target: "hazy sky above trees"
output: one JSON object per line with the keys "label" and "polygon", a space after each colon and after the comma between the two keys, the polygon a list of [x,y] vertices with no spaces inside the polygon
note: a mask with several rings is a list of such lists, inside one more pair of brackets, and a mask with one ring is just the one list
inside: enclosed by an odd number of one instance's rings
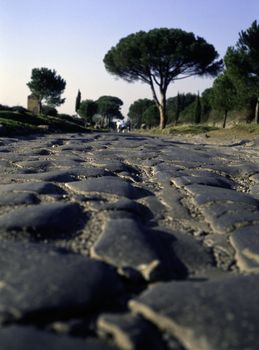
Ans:
{"label": "hazy sky above trees", "polygon": [[[82,99],[97,99],[103,95],[117,96],[124,101],[123,114],[127,114],[129,105],[139,98],[152,98],[149,86],[139,83],[130,84],[122,80],[117,80],[104,69],[103,57],[111,47],[116,45],[121,38],[141,30],[147,31],[158,27],[180,28],[202,37],[209,43],[213,45],[223,59],[228,46],[234,46],[238,38],[238,33],[242,30],[246,30],[256,18],[259,22],[259,0],[253,0],[120,0],[0,0],[0,104],[17,105],[26,106],[27,96],[30,92],[26,84],[30,79],[32,68],[45,67],[56,70],[67,82],[65,93],[66,101],[58,111],[73,114],[77,90],[81,89]],[[172,84],[168,91],[167,97],[175,96],[178,92],[201,92],[212,85],[213,80],[201,78],[190,78]]]}

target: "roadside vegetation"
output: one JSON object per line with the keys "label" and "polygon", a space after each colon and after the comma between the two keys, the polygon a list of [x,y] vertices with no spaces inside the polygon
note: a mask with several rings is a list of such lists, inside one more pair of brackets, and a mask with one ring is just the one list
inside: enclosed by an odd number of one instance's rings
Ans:
{"label": "roadside vegetation", "polygon": [[[256,134],[258,130],[259,117],[259,25],[255,19],[249,28],[240,32],[238,40],[234,46],[228,48],[222,61],[213,45],[209,44],[206,40],[190,32],[186,32],[180,29],[157,28],[146,32],[142,31],[129,35],[121,40],[107,52],[103,59],[106,70],[110,73],[129,82],[141,81],[149,85],[152,93],[152,99],[145,98],[136,100],[130,105],[128,115],[133,130],[149,130],[153,133],[166,135],[183,134],[193,135],[203,133],[215,133],[217,128],[233,128],[247,134]],[[66,101],[62,96],[66,86],[66,81],[54,70],[43,67],[32,69],[31,79],[27,84],[31,92],[31,102],[30,111],[20,106],[12,107],[0,106],[0,134],[4,135],[37,132],[66,132],[85,131],[93,129],[106,130],[115,129],[116,121],[124,119],[121,110],[123,102],[119,97],[106,95],[94,100],[89,98],[83,99],[79,89],[75,101],[75,116],[61,114],[55,109]],[[180,79],[185,79],[192,76],[209,76],[215,78],[212,87],[196,94],[178,92],[175,96],[167,97],[168,86]],[[241,129],[238,124],[244,125]]]}
{"label": "roadside vegetation", "polygon": [[[179,93],[175,96],[167,98],[164,102],[164,111],[166,123],[161,123],[161,112],[155,97],[153,100],[145,99],[140,99],[136,101],[130,106],[128,115],[132,122],[132,126],[137,129],[141,128],[166,127],[172,128],[174,126],[186,124],[195,124],[193,125],[206,124],[212,127],[222,127],[220,128],[232,127],[239,123],[248,124],[259,124],[259,24],[255,20],[248,29],[240,32],[238,41],[234,46],[228,48],[221,67],[219,65],[219,61],[214,62],[216,65],[213,73],[218,73],[211,88],[207,89],[200,94],[183,93]],[[177,63],[178,55],[184,55],[184,45],[177,50],[177,54],[163,50],[161,54],[161,60],[167,64],[172,61],[172,68],[175,59]],[[123,66],[119,72],[122,78],[128,78],[127,73],[128,67]],[[162,79],[159,72],[154,71],[150,73],[154,80]],[[183,43],[184,33],[179,40]],[[194,67],[192,75],[196,75],[196,71]],[[173,80],[177,80],[177,75]],[[124,65],[124,61],[120,64]],[[152,110],[152,114],[148,112]]]}
{"label": "roadside vegetation", "polygon": [[67,132],[85,132],[89,130],[84,127],[84,122],[79,119],[77,119],[65,114],[58,114],[55,116],[41,114],[39,115],[34,115],[29,111],[21,107],[12,107],[4,106],[0,105],[0,136],[25,135],[23,134],[40,133]]}

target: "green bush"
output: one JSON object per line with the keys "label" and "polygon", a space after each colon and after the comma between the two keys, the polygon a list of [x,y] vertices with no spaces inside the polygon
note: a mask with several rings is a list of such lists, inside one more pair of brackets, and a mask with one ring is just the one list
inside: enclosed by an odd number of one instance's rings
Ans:
{"label": "green bush", "polygon": [[48,116],[57,116],[58,114],[57,110],[53,107],[47,105],[43,105],[42,108],[42,114]]}

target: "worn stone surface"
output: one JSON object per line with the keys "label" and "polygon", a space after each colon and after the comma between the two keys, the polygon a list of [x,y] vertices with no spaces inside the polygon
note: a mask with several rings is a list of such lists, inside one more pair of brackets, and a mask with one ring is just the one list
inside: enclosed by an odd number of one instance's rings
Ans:
{"label": "worn stone surface", "polygon": [[136,221],[130,218],[125,218],[123,219],[109,220],[102,235],[92,248],[92,256],[108,262],[117,267],[122,274],[129,270],[128,268],[136,270],[142,274],[145,280],[167,279],[173,276],[173,273],[179,268],[172,248],[170,252],[169,238],[174,239],[168,236],[166,241],[163,236],[159,238],[159,234],[155,231],[147,230]]}
{"label": "worn stone surface", "polygon": [[231,234],[230,241],[234,248],[235,248],[236,254],[237,263],[241,271],[248,272],[259,272],[259,225],[252,225],[254,226],[249,226],[242,228],[236,230]]}
{"label": "worn stone surface", "polygon": [[87,349],[96,350],[115,350],[116,348],[108,345],[100,341],[93,339],[81,339],[71,338],[64,336],[58,336],[49,332],[40,331],[31,327],[12,326],[0,329],[0,346],[2,350],[19,350],[23,349],[30,350],[47,350],[83,350]]}
{"label": "worn stone surface", "polygon": [[32,237],[34,234],[36,238],[54,238],[69,232],[73,233],[82,223],[83,219],[81,216],[81,211],[79,205],[74,203],[61,203],[42,204],[35,206],[29,206],[12,210],[9,212],[0,216],[0,232],[5,230],[10,231],[25,231],[31,233]]}
{"label": "worn stone surface", "polygon": [[99,317],[98,322],[98,328],[99,332],[105,336],[112,336],[114,340],[116,345],[121,348],[127,350],[144,349],[165,350],[166,346],[161,337],[158,330],[150,323],[144,320],[143,318],[129,314],[104,314]]}
{"label": "worn stone surface", "polygon": [[259,217],[259,141],[233,140],[220,144],[199,136],[192,138],[168,138],[111,133],[29,135],[16,137],[0,137],[0,319],[2,327],[0,331],[0,349],[79,349],[83,348],[98,349],[225,350],[257,350],[259,345],[258,327]]}
{"label": "worn stone surface", "polygon": [[148,192],[141,189],[136,188],[126,181],[114,176],[106,176],[102,178],[98,177],[99,178],[90,178],[85,180],[69,183],[67,186],[71,189],[80,193],[96,192],[103,193],[107,193],[132,199],[135,199],[147,195]]}
{"label": "worn stone surface", "polygon": [[259,320],[258,308],[259,276],[251,276],[233,277],[209,282],[178,282],[162,283],[152,287],[135,300],[130,301],[130,307],[133,311],[142,315],[157,325],[160,329],[168,332],[181,341],[188,350],[216,350],[220,349],[224,350],[235,349],[255,349],[259,346],[258,331],[257,327]]}
{"label": "worn stone surface", "polygon": [[66,194],[66,192],[61,188],[51,183],[43,182],[37,182],[33,183],[33,182],[29,183],[29,182],[24,183],[10,184],[0,185],[0,192],[3,196],[4,193],[15,192],[34,192],[38,194],[49,194],[47,195],[56,194]]}
{"label": "worn stone surface", "polygon": [[20,320],[28,318],[37,320],[38,317],[47,318],[55,318],[67,316],[73,316],[81,312],[93,310],[110,301],[112,297],[118,297],[122,290],[122,285],[114,269],[102,262],[94,261],[76,254],[72,254],[65,251],[52,249],[45,245],[15,242],[0,241],[0,263],[1,267],[0,274],[1,285],[0,302],[0,319],[1,323],[17,319]]}

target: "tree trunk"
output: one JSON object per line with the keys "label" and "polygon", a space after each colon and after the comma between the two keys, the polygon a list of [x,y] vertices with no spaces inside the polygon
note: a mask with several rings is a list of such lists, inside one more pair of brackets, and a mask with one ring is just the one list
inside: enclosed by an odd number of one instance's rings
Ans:
{"label": "tree trunk", "polygon": [[229,111],[225,110],[223,124],[223,128],[227,127],[226,126],[227,116],[228,112]]}
{"label": "tree trunk", "polygon": [[255,111],[255,123],[259,124],[259,96],[257,99]]}
{"label": "tree trunk", "polygon": [[160,128],[161,130],[165,128],[167,121],[166,104],[166,96],[165,92],[161,91],[161,101],[159,106],[160,120]]}
{"label": "tree trunk", "polygon": [[39,113],[41,116],[42,112],[42,100],[39,100]]}

